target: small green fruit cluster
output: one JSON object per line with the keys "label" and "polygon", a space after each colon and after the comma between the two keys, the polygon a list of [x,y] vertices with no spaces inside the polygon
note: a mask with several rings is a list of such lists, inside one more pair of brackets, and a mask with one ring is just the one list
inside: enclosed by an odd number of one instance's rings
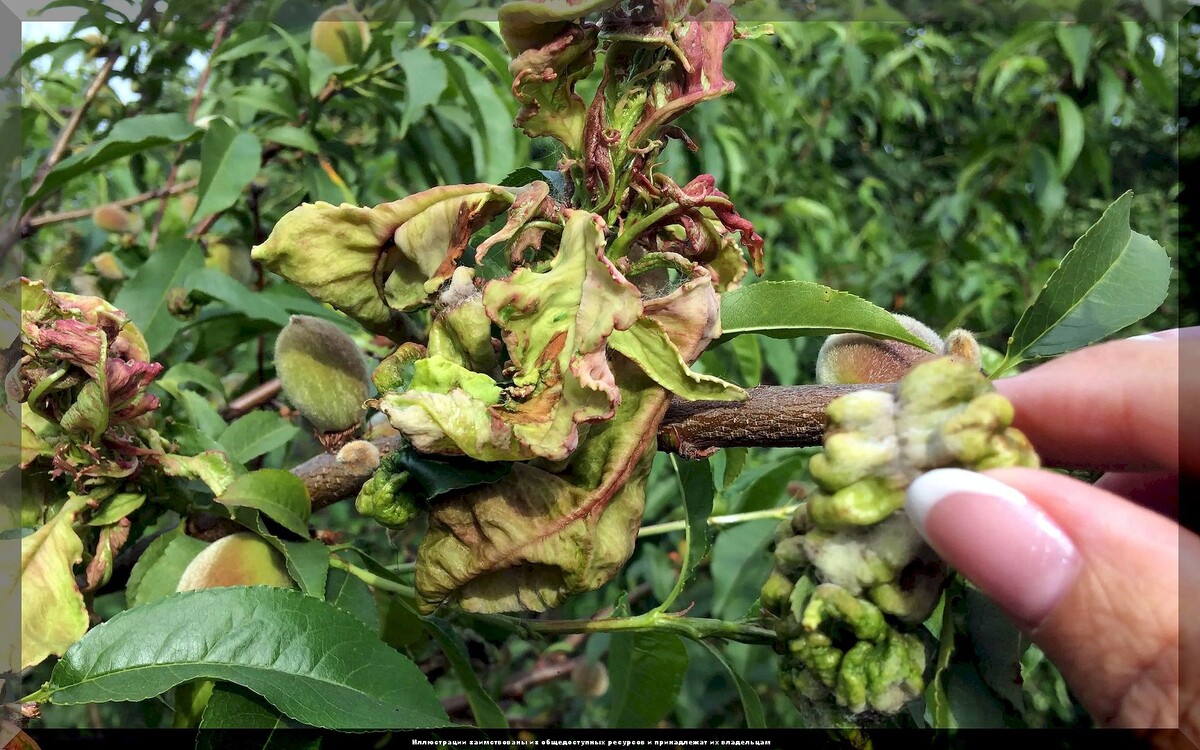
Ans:
{"label": "small green fruit cluster", "polygon": [[924,691],[930,653],[928,632],[921,626],[935,608],[950,572],[915,530],[902,510],[907,486],[923,471],[952,466],[977,470],[1005,466],[1038,466],[1038,458],[1024,435],[1012,427],[1013,409],[974,365],[947,356],[916,365],[894,391],[861,391],[844,396],[830,403],[824,452],[812,458],[809,470],[819,489],[777,530],[774,554],[775,568],[762,589],[761,601],[779,637],[780,684],[810,716],[836,721],[848,714],[858,719],[894,714]]}

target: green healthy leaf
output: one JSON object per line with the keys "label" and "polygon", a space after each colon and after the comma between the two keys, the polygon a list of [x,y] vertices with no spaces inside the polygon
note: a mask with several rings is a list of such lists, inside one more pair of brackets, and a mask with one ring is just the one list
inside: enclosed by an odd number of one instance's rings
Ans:
{"label": "green healthy leaf", "polygon": [[540,169],[526,166],[516,169],[501,180],[498,184],[502,186],[517,187],[523,187],[537,181],[545,181],[550,187],[552,197],[561,200],[565,200],[568,189],[566,179],[562,173],[556,170]]}
{"label": "green healthy leaf", "polygon": [[1124,85],[1111,66],[1105,64],[1100,66],[1100,76],[1098,86],[1098,95],[1104,121],[1111,121],[1120,108],[1124,95]]}
{"label": "green healthy leaf", "polygon": [[740,401],[746,399],[746,393],[742,388],[710,375],[701,374],[690,370],[679,351],[661,326],[653,320],[642,317],[626,330],[614,330],[609,339],[609,346],[638,364],[648,376],[668,391],[686,400]]}
{"label": "green healthy leaf", "polygon": [[285,559],[289,574],[298,582],[302,591],[310,596],[323,599],[326,593],[327,579],[330,568],[329,561],[330,555],[328,547],[318,539],[307,541],[283,541]]}
{"label": "green healthy leaf", "polygon": [[171,289],[182,286],[191,274],[205,265],[203,253],[195,242],[181,238],[171,238],[164,241],[129,281],[122,286],[112,304],[124,311],[145,337],[151,358],[170,345],[183,326],[183,322],[170,314],[167,299]]}
{"label": "green healthy leaf", "polygon": [[15,643],[5,649],[0,666],[3,671],[16,672],[40,663],[49,656],[61,654],[82,637],[88,628],[88,613],[73,573],[73,566],[82,561],[83,544],[72,527],[75,516],[86,506],[87,496],[72,494],[57,514],[33,533],[21,538],[20,577],[9,577],[10,582],[0,593],[0,609],[6,612],[21,612],[20,654],[15,653]]}
{"label": "green healthy leaf", "polygon": [[311,512],[311,503],[307,489],[302,480],[287,471],[276,469],[262,469],[239,477],[217,498],[217,502],[231,508],[244,507],[258,510],[285,528],[304,538],[308,537],[307,522]]}
{"label": "green healthy leaf", "polygon": [[145,494],[137,493],[121,493],[103,501],[99,510],[87,522],[89,526],[104,526],[115,523],[136,510],[144,504],[146,499]]}
{"label": "green healthy leaf", "polygon": [[724,294],[721,298],[721,343],[741,334],[754,333],[777,338],[789,338],[801,336],[824,336],[844,332],[854,332],[903,342],[928,351],[929,346],[902,327],[892,314],[861,298],[811,282],[801,281],[759,282]]}
{"label": "green healthy leaf", "polygon": [[1166,297],[1170,272],[1169,259],[1160,245],[1152,239],[1130,229],[1129,218],[1132,192],[1127,192],[1107,208],[1102,216],[1074,245],[1048,280],[1035,301],[1023,314],[1009,340],[1004,362],[995,370],[997,376],[1024,359],[1058,354],[1091,344],[1138,321],[1155,310]]}
{"label": "green healthy leaf", "polygon": [[685,533],[686,543],[686,557],[678,579],[671,593],[657,609],[664,612],[676,600],[709,550],[712,536],[708,521],[711,514],[715,491],[710,463],[706,460],[681,462],[672,455],[672,464],[685,509],[687,524]]}
{"label": "green healthy leaf", "polygon": [[290,319],[290,315],[287,310],[270,299],[256,292],[250,291],[241,283],[227,274],[212,268],[201,268],[189,275],[183,286],[190,291],[199,292],[222,302],[234,310],[243,314],[252,319],[269,321],[280,327],[286,326]]}
{"label": "green healthy leaf", "polygon": [[98,170],[102,166],[131,155],[162,146],[190,142],[203,132],[189,122],[182,114],[145,114],[119,120],[104,139],[62,160],[49,172],[39,189],[25,199],[21,210],[25,210],[75,177]]}
{"label": "green healthy leaf", "polygon": [[286,43],[281,39],[256,35],[243,42],[223,45],[212,57],[212,62],[215,66],[220,63],[228,63],[251,56],[263,54],[276,55],[284,49]]}
{"label": "green healthy leaf", "polygon": [[292,719],[314,727],[345,730],[388,729],[446,726],[449,722],[431,686],[415,664],[377,639],[360,621],[331,605],[293,590],[268,587],[226,587],[185,592],[117,615],[66,652],[55,668],[44,694],[56,705],[145,700],[181,683],[201,677],[232,682],[255,692]]}
{"label": "green healthy leaf", "polygon": [[302,45],[296,38],[281,27],[275,24],[271,24],[271,28],[283,41],[287,46],[292,56],[292,63],[288,70],[288,79],[294,82],[293,98],[299,91],[308,94],[310,87],[311,72],[309,68],[308,57]]}
{"label": "green healthy leaf", "polygon": [[217,439],[220,444],[224,446],[233,460],[244,463],[286,444],[296,437],[301,430],[274,412],[259,410],[242,416],[227,426]]}
{"label": "green healthy leaf", "polygon": [[230,102],[248,109],[251,113],[260,111],[278,115],[287,120],[295,120],[299,114],[295,100],[286,88],[272,86],[260,81],[239,87],[230,97]]}
{"label": "green healthy leaf", "polygon": [[608,716],[608,726],[627,728],[647,728],[656,726],[672,709],[677,699],[688,665],[688,654],[685,646],[677,635],[653,631],[629,633],[615,633],[611,636],[607,665],[611,682],[610,694],[612,698]]}
{"label": "green healthy leaf", "polygon": [[1085,78],[1092,45],[1092,34],[1088,26],[1078,25],[1059,25],[1056,29],[1056,36],[1060,45],[1072,68],[1073,81],[1076,88],[1082,88]]}
{"label": "green healthy leaf", "polygon": [[328,571],[325,594],[325,600],[359,619],[372,630],[377,630],[379,625],[378,607],[370,588],[360,579],[340,569],[333,568]]}
{"label": "green healthy leaf", "polygon": [[733,667],[717,647],[707,641],[699,641],[725,668],[734,682],[746,716],[748,729],[765,729],[767,726],[760,699],[753,686],[746,681]]}
{"label": "green healthy leaf", "polygon": [[1056,97],[1060,128],[1059,173],[1061,177],[1065,177],[1072,169],[1083,147],[1085,136],[1085,128],[1082,114],[1078,106],[1070,96],[1060,93]]}
{"label": "green healthy leaf", "polygon": [[254,135],[246,131],[238,131],[223,120],[212,120],[203,139],[201,147],[201,173],[197,194],[198,202],[192,214],[193,221],[226,209],[233,205],[258,173],[262,155],[260,143]]}
{"label": "green healthy leaf", "polygon": [[[208,399],[193,391],[176,391],[175,395],[183,409],[187,423],[208,438],[215,440],[228,426],[224,419]],[[164,388],[169,390],[170,386]]]}
{"label": "green healthy leaf", "polygon": [[499,81],[501,85],[511,87],[513,76],[509,69],[509,58],[497,44],[494,40],[472,35],[473,36],[458,36],[446,38],[445,41],[454,47],[460,48],[479,59]]}
{"label": "green healthy leaf", "polygon": [[724,466],[721,476],[720,490],[728,489],[737,479],[745,469],[750,449],[744,448],[730,448],[720,451],[717,455],[722,456]]}
{"label": "green healthy leaf", "polygon": [[711,566],[713,583],[712,615],[730,621],[747,615],[772,567],[772,557],[768,550],[777,521],[761,521],[742,524],[722,531],[717,537],[713,545]]}
{"label": "green healthy leaf", "polygon": [[956,726],[951,708],[946,686],[946,672],[955,653],[955,635],[956,631],[955,614],[957,597],[953,584],[943,595],[940,603],[928,622],[936,627],[936,634],[939,644],[932,677],[926,690],[927,722],[934,728],[952,728]]}
{"label": "green healthy leaf", "polygon": [[513,170],[518,150],[515,130],[511,125],[513,113],[498,93],[496,85],[472,65],[451,56],[442,56],[446,69],[458,88],[471,116],[473,126],[470,130],[474,146],[475,163],[480,179],[489,182],[496,181]]}
{"label": "green healthy leaf", "polygon": [[484,728],[508,728],[508,723],[504,713],[482,686],[473,670],[464,645],[461,639],[446,622],[436,618],[428,618],[423,621],[426,629],[438,643],[454,670],[467,696],[477,726]]}
{"label": "green healthy leaf", "polygon": [[320,146],[315,137],[307,130],[298,127],[287,125],[272,127],[262,133],[262,140],[266,142],[274,142],[286,146],[294,148],[313,154],[320,154]]}
{"label": "green healthy leaf", "polygon": [[447,493],[481,484],[494,483],[511,473],[512,465],[509,461],[492,462],[478,461],[465,457],[418,453],[407,445],[394,452],[395,467],[408,472],[405,490],[426,501]]}
{"label": "green healthy leaf", "polygon": [[1024,702],[1021,684],[1021,658],[1028,644],[1024,639],[1020,630],[997,604],[977,590],[968,588],[964,591],[965,629],[982,680],[994,692],[1009,703],[1014,709],[1021,710]]}
{"label": "green healthy leaf", "polygon": [[736,337],[730,345],[737,362],[739,375],[744,386],[749,388],[756,387],[761,383],[763,364],[763,356],[760,341],[757,337]]}
{"label": "green healthy leaf", "polygon": [[132,568],[125,592],[127,607],[132,608],[158,600],[175,593],[184,570],[197,555],[208,546],[205,542],[186,535],[181,525],[157,537],[147,548]]}
{"label": "green healthy leaf", "polygon": [[445,63],[426,49],[420,48],[401,50],[402,40],[398,37],[393,41],[394,57],[404,72],[406,81],[405,92],[405,103],[399,131],[396,136],[397,140],[403,139],[410,126],[420,118],[428,107],[437,103],[448,84],[448,76]]}
{"label": "green healthy leaf", "polygon": [[[289,720],[260,696],[238,685],[222,683],[215,686],[204,710],[200,724],[201,730],[214,729],[263,729],[298,728],[302,726]],[[223,746],[208,740],[215,739],[216,733],[201,731],[198,737],[197,749]],[[265,742],[261,747],[283,747],[284,740],[282,736],[275,739],[275,746]],[[290,741],[294,733],[287,732],[287,748],[291,749]]]}
{"label": "green healthy leaf", "polygon": [[953,718],[954,728],[970,729],[975,728],[1005,728],[1008,711],[1001,699],[988,689],[975,666],[969,663],[958,662],[950,665],[943,676],[946,684],[946,693]]}
{"label": "green healthy leaf", "polygon": [[224,385],[216,374],[210,370],[197,364],[189,362],[182,362],[172,366],[156,379],[155,383],[173,394],[177,394],[181,386],[185,384],[196,384],[223,403],[227,402]]}
{"label": "green healthy leaf", "polygon": [[424,621],[410,602],[402,597],[376,589],[376,601],[378,609],[378,628],[382,641],[395,648],[405,649],[429,639],[429,634],[425,628]]}

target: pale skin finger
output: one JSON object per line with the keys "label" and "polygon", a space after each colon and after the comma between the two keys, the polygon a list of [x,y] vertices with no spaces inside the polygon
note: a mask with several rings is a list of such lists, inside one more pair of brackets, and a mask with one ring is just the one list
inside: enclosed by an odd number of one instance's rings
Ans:
{"label": "pale skin finger", "polygon": [[1200,738],[1200,689],[1190,674],[1200,662],[1200,538],[1158,514],[1088,484],[1051,472],[1022,469],[993,470],[985,474],[949,469],[930,472],[917,479],[909,489],[907,510],[927,540],[947,561],[1008,611],[1057,665],[1076,694],[1096,720],[1107,725],[1140,728],[1177,727],[1192,738]]}
{"label": "pale skin finger", "polygon": [[1200,369],[1180,365],[1200,358],[1200,329],[1191,328],[1149,339],[1132,339],[1112,342],[1071,353],[1015,377],[995,381],[996,388],[1012,402],[1016,411],[1015,425],[1030,438],[1046,465],[1070,468],[1088,468],[1121,471],[1178,471],[1200,475],[1200,419],[1198,399],[1180,399],[1181,386],[1190,392],[1200,392]]}

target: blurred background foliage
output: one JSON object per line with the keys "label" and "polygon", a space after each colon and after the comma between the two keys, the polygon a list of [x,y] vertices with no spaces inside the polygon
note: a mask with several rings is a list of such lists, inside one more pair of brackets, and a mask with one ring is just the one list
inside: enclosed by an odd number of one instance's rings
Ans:
{"label": "blurred background foliage", "polygon": [[[774,32],[735,42],[726,58],[735,93],[695,110],[680,123],[701,148],[693,153],[674,142],[668,164],[680,179],[709,171],[766,240],[769,279],[811,279],[919,318],[942,332],[963,325],[998,349],[1067,249],[1122,191],[1135,190],[1132,226],[1178,255],[1179,150],[1195,153],[1194,127],[1176,111],[1180,84],[1194,100],[1200,26],[1150,0],[1135,4],[1060,2],[1054,8],[1067,22],[1049,22],[1045,3],[1005,16],[947,11],[935,22],[922,4],[877,4],[839,18],[790,21],[769,3],[749,3],[744,17],[772,24]],[[120,13],[97,3],[58,2],[84,12],[72,28],[47,40],[38,23],[25,26],[25,52],[8,81],[21,88],[21,177],[28,184],[105,60],[116,49],[112,74],[85,112],[69,154],[106,140],[118,125],[141,133],[24,209],[21,272],[59,289],[98,295],[174,321],[157,357],[169,367],[190,364],[211,375],[200,390],[181,374],[175,392],[163,393],[165,412],[218,438],[232,420],[228,403],[274,376],[269,351],[286,312],[332,315],[298,290],[252,265],[248,253],[281,215],[305,200],[378,204],[439,184],[500,180],[520,166],[555,167],[551,144],[527,140],[513,126],[512,79],[491,12],[473,3],[371,3],[361,9],[372,22],[369,48],[359,62],[341,66],[309,48],[309,26],[322,8],[290,2],[232,4],[168,0],[136,28]],[[530,725],[600,726],[623,723],[606,680],[579,664],[607,664],[608,636],[564,640],[550,647],[484,629],[462,634],[487,691],[506,695],[509,718]],[[983,668],[996,654],[959,654],[949,673],[954,720],[960,725],[1057,725],[1084,722],[1053,668],[1015,639],[1007,646],[1019,661],[1024,687],[1014,693]],[[775,520],[744,523],[719,532],[706,571],[684,595],[694,614],[736,619],[755,609]],[[718,515],[785,506],[806,494],[806,451],[728,450],[715,458]],[[723,667],[700,648],[653,678],[678,685],[678,699],[663,706],[661,721],[680,726],[739,726],[745,722],[735,684]],[[635,612],[650,607],[670,589],[680,557],[681,532],[647,536],[618,580],[553,614],[584,618],[621,600]],[[810,382],[819,341],[740,338],[705,355],[702,367],[745,384]],[[423,664],[444,696],[463,690],[427,638],[381,593],[376,599],[384,639]],[[390,537],[342,503],[313,522],[372,549],[388,564],[411,561],[419,528]],[[773,658],[765,649],[730,643],[721,650],[763,698],[769,725],[796,726],[801,719],[775,685]],[[154,703],[47,709],[47,725],[162,725],[171,712]],[[202,149],[222,118],[261,165],[238,177],[202,169]],[[653,524],[683,517],[669,458],[658,457],[644,521]],[[258,466],[290,467],[320,451],[305,430],[257,457]],[[148,261],[181,247],[193,250],[236,286],[177,273],[184,263]],[[1138,331],[1196,323],[1196,312],[1179,306],[1187,281],[1179,278],[1167,303]],[[177,140],[154,140],[146,117],[182,116],[208,130]],[[131,201],[129,225],[111,232],[91,220],[92,208],[122,199]],[[566,659],[572,679],[518,682]],[[388,344],[355,330],[364,351],[381,358]],[[107,617],[125,606],[119,590],[96,602]],[[219,44],[213,42],[223,8],[236,12]],[[281,421],[299,421],[278,400],[266,406]],[[204,200],[220,209],[205,217],[190,214]]]}

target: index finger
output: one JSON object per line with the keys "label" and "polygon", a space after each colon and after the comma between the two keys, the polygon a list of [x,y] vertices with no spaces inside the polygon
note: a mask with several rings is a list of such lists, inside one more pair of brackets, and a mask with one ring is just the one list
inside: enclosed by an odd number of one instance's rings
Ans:
{"label": "index finger", "polygon": [[[1200,328],[1190,328],[1143,337],[1114,341],[1074,352],[1017,376],[994,381],[997,389],[1013,403],[1016,413],[1014,425],[1028,436],[1048,466],[1127,471],[1163,470],[1193,473],[1200,471],[1195,413],[1181,417],[1181,354],[1190,364],[1200,357]],[[1195,402],[1200,398],[1200,369],[1185,366],[1183,388],[1194,395],[1183,408],[1196,412]],[[1186,434],[1181,436],[1181,420]]]}

